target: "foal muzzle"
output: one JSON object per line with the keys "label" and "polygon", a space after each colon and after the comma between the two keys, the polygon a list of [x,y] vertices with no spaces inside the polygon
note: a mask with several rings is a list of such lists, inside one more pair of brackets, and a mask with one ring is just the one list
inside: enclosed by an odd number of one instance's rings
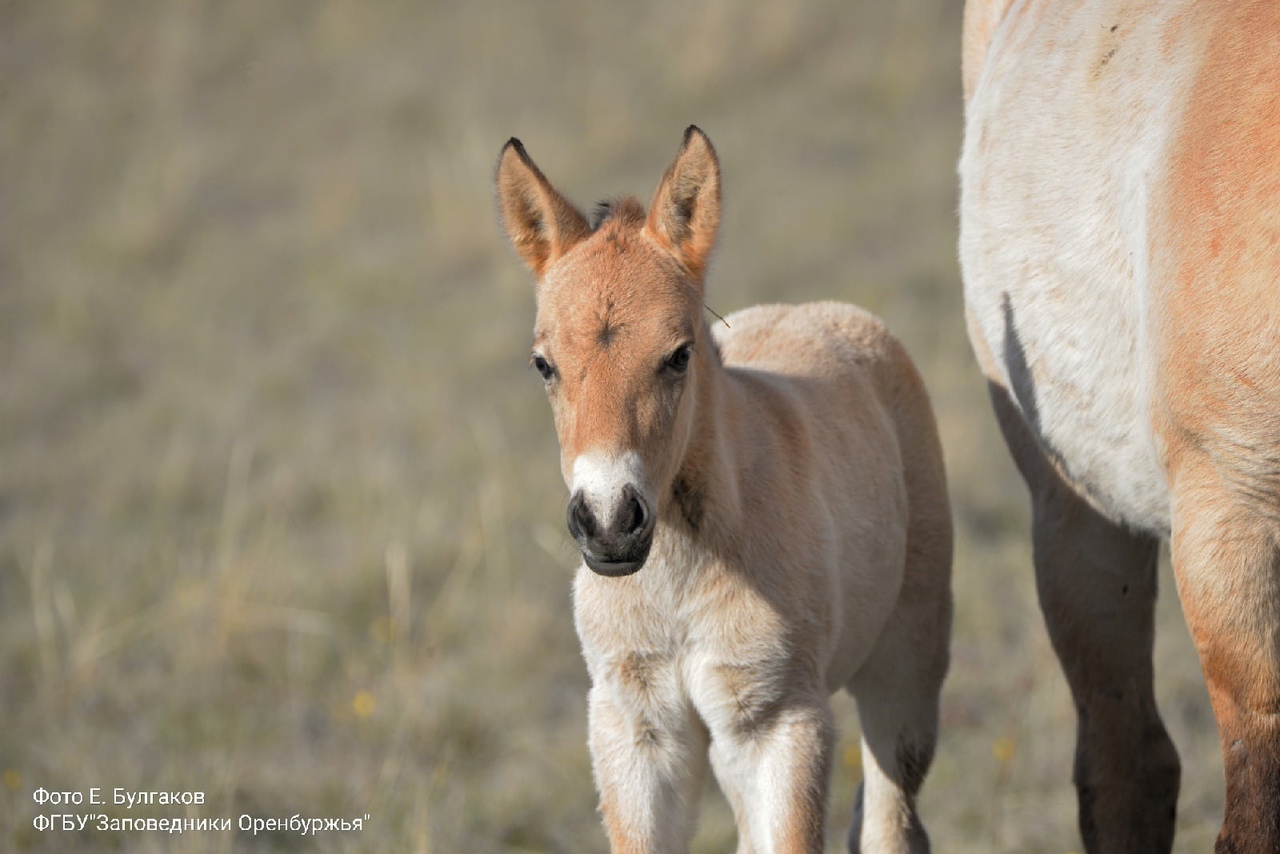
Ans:
{"label": "foal muzzle", "polygon": [[603,524],[581,490],[576,492],[569,503],[567,518],[569,531],[579,546],[586,564],[591,570],[603,576],[614,577],[630,575],[639,570],[647,559],[652,542],[655,525],[655,515],[643,495],[630,485],[625,485],[620,492],[616,506],[610,508]]}

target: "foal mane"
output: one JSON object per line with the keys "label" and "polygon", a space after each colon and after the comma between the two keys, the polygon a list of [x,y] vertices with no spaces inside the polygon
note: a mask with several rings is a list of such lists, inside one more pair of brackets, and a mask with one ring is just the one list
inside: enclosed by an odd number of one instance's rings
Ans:
{"label": "foal mane", "polygon": [[594,233],[607,224],[617,222],[621,227],[642,226],[647,214],[642,204],[632,195],[599,201],[593,210],[589,220],[590,229]]}

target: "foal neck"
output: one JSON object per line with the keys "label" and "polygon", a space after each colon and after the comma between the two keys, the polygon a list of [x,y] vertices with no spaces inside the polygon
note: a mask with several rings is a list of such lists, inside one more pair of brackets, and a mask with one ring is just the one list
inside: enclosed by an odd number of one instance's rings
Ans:
{"label": "foal neck", "polygon": [[740,393],[723,363],[709,328],[704,324],[702,333],[709,346],[700,348],[691,437],[671,487],[671,494],[674,522],[686,531],[697,545],[714,549],[724,547],[736,537],[740,529],[741,507],[735,449],[737,438],[736,422],[741,418]]}

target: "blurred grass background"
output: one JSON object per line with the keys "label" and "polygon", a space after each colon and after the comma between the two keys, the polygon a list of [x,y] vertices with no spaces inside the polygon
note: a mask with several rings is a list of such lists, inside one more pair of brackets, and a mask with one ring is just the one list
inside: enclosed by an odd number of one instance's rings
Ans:
{"label": "blurred grass background", "polygon": [[[562,528],[564,491],[542,386],[525,365],[534,305],[527,275],[500,239],[490,188],[499,147],[516,134],[554,182],[582,205],[624,191],[647,198],[691,121],[717,144],[725,176],[726,218],[708,292],[720,314],[763,300],[847,299],[883,315],[915,354],[932,390],[946,449],[958,530],[954,662],[944,698],[942,743],[921,807],[939,852],[1065,852],[1079,849],[1070,772],[1075,717],[1035,605],[1024,490],[1006,456],[965,339],[956,251],[956,168],[961,130],[958,3],[951,0],[601,3],[107,2],[0,3],[0,841],[14,851],[604,851],[585,745],[585,678],[567,604],[575,555]],[[1184,761],[1178,851],[1207,850],[1220,817],[1222,782],[1213,720],[1166,567],[1157,648],[1159,699]],[[360,834],[38,833],[33,790],[203,790],[205,808],[92,809],[113,816],[372,818]],[[838,699],[842,735],[832,795],[832,851],[840,846],[858,773],[856,715]],[[732,851],[732,817],[710,786],[695,850]]]}

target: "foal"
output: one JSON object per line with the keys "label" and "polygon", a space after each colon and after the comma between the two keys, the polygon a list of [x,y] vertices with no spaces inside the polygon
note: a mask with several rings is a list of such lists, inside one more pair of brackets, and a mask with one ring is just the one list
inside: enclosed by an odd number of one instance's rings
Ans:
{"label": "foal", "polygon": [[939,692],[948,664],[952,530],[940,448],[926,389],[900,343],[864,310],[836,303],[757,307],[734,314],[712,332],[703,315],[704,274],[720,220],[720,166],[707,136],[690,126],[647,211],[632,197],[603,205],[591,223],[550,185],[515,138],[503,149],[496,178],[502,217],[509,240],[536,277],[537,312],[531,361],[544,380],[559,439],[562,473],[569,488],[568,527],[584,558],[574,586],[575,621],[592,681],[589,699],[590,746],[605,824],[615,853],[686,849],[708,760],[735,813],[743,852],[821,852],[834,730],[828,695],[843,686],[856,697],[862,724],[865,774],[849,839],[851,851],[928,851],[928,840],[916,813],[916,796],[935,750]]}

